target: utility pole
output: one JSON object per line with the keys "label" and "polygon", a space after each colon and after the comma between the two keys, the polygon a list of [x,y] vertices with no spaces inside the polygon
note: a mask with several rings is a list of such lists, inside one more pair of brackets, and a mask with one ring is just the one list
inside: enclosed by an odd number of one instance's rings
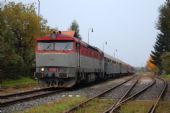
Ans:
{"label": "utility pole", "polygon": [[89,33],[91,29],[91,33],[92,31],[93,33],[93,28],[92,28],[88,29],[88,45],[89,43]]}
{"label": "utility pole", "polygon": [[40,16],[40,0],[38,0],[38,16]]}
{"label": "utility pole", "polygon": [[[104,78],[105,70],[105,59],[103,58],[103,76]],[[103,57],[105,55],[104,49],[106,48],[104,48],[106,44],[107,46],[107,41],[105,41],[103,45]]]}

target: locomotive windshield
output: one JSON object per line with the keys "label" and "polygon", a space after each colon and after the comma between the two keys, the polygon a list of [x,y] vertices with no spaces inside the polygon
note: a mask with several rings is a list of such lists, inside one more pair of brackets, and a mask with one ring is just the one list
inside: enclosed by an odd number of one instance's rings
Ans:
{"label": "locomotive windshield", "polygon": [[73,48],[73,42],[38,42],[38,50],[72,50]]}

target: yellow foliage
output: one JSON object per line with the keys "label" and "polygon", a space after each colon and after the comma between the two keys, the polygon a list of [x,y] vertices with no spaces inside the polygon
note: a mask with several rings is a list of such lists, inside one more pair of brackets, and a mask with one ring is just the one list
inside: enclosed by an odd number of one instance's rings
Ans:
{"label": "yellow foliage", "polygon": [[147,62],[147,66],[146,64],[148,70],[151,71],[155,71],[157,68],[157,66],[151,62],[152,60],[152,58],[150,57]]}

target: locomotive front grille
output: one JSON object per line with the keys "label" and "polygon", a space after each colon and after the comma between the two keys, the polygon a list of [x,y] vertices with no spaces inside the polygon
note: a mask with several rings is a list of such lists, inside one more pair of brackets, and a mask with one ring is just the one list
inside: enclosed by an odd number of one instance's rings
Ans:
{"label": "locomotive front grille", "polygon": [[67,74],[65,73],[59,73],[59,78],[67,78]]}

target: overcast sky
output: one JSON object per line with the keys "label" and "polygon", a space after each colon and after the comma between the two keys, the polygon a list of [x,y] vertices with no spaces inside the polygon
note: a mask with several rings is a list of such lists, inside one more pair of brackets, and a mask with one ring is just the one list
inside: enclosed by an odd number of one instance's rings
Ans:
{"label": "overcast sky", "polygon": [[[80,33],[82,37],[83,41],[87,42],[88,36],[88,32],[91,28],[95,29],[93,33],[90,32],[90,44],[102,49],[105,41],[107,41],[107,45],[104,46],[105,52],[113,56],[114,55],[124,61],[134,66],[144,66],[149,56],[155,42],[158,31],[156,29],[156,24],[158,20],[159,12],[159,8],[164,2],[164,0],[40,0],[41,4],[40,13],[46,20],[47,18],[48,24],[52,27],[56,27],[60,30],[67,30],[74,19],[78,22],[80,29]],[[38,0],[13,0],[14,1],[21,1],[24,3],[35,3],[36,7],[38,6]],[[6,0],[7,2],[12,0]]]}

